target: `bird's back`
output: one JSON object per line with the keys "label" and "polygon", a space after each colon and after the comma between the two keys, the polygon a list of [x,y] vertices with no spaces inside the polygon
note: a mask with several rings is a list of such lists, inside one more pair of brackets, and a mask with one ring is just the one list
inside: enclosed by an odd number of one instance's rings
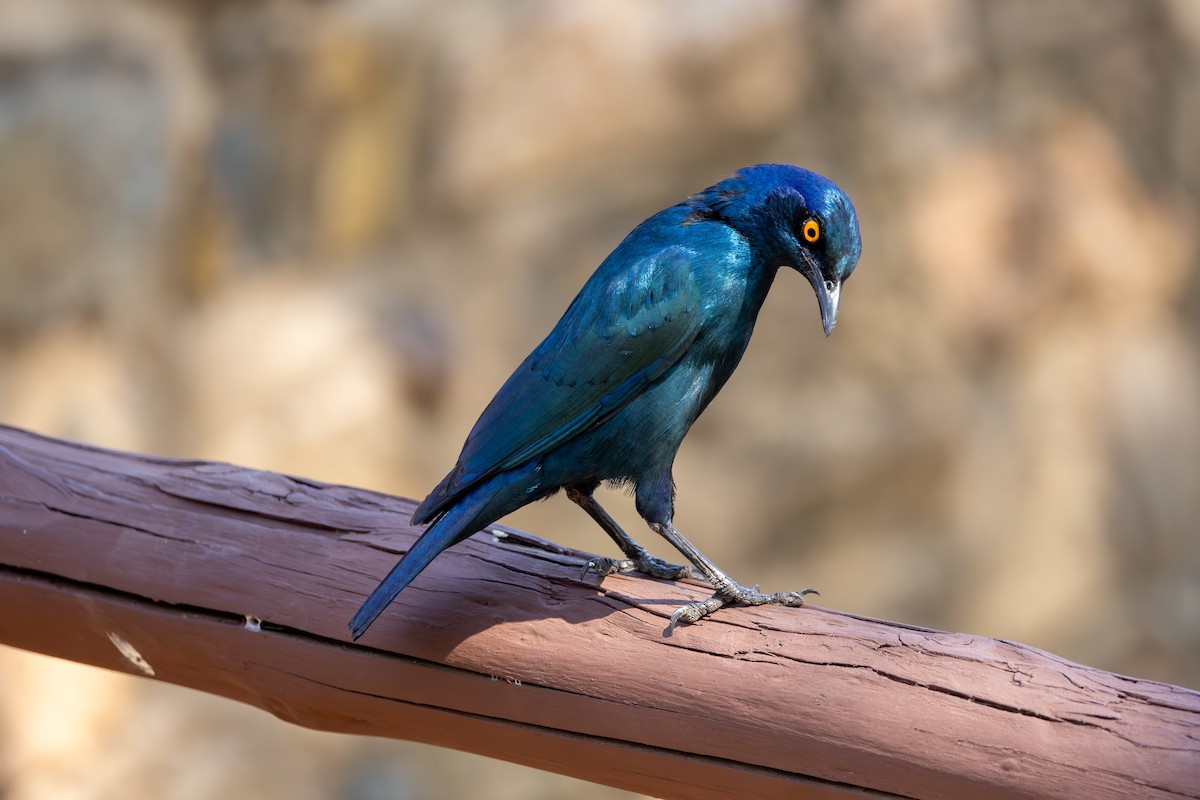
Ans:
{"label": "bird's back", "polygon": [[[738,358],[750,331],[737,329],[750,256],[744,240],[727,226],[696,218],[692,206],[681,204],[654,215],[635,229],[592,275],[551,332],[518,367],[493,398],[470,433],[456,465],[414,512],[414,523],[432,521],[468,489],[488,477],[547,454],[605,425],[633,402],[641,407],[638,418],[667,416],[661,429],[682,428],[679,438],[713,394],[711,369],[688,356],[699,340],[706,350],[701,360],[709,362],[725,357],[729,338],[739,339]],[[700,402],[641,403],[649,388],[680,367],[695,370],[695,385],[682,388]],[[719,384],[724,382],[737,360],[720,368]],[[594,472],[613,472],[617,467],[598,464]],[[599,479],[628,477],[607,473]],[[725,326],[712,336],[714,324]]]}

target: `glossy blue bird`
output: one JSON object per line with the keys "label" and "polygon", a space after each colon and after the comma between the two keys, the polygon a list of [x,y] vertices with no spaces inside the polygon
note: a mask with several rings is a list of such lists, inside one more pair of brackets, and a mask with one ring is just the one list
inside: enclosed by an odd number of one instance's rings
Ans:
{"label": "glossy blue bird", "polygon": [[[736,584],[674,528],[673,462],[684,435],[734,371],[749,342],[757,316],[780,266],[797,269],[813,286],[826,336],[837,321],[841,288],[859,261],[861,242],[855,209],[843,190],[823,176],[793,165],[753,165],[644,221],[599,265],[556,325],[499,390],[470,433],[455,466],[414,511],[413,523],[430,525],[349,621],[356,640],[388,605],[440,552],[524,505],[565,490],[620,546],[624,559],[594,558],[583,566],[583,575],[638,571],[661,578],[701,577],[715,588],[711,598],[682,606],[671,616],[668,631],[731,604],[800,606],[809,590],[766,594]],[[652,556],[617,525],[592,496],[603,482],[632,486],[639,515],[691,562],[677,567]]]}

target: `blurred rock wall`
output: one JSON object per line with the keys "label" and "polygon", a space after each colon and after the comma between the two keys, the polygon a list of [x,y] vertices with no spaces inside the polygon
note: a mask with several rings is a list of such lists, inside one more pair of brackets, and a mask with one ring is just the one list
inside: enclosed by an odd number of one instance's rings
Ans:
{"label": "blurred rock wall", "polygon": [[[750,162],[796,162],[834,177],[858,204],[865,245],[835,336],[825,341],[806,282],[781,274],[741,370],[689,436],[677,463],[679,526],[740,580],[780,588],[817,585],[830,607],[1028,642],[1098,667],[1200,686],[1200,264],[1196,224],[1200,202],[1200,5],[1136,0],[807,2],[336,2],[0,0],[0,421],[114,447],[224,460],[421,497],[451,465],[465,434],[495,389],[555,321],[592,269],[640,219]],[[7,798],[255,796],[616,797],[621,794],[430,749],[309,734],[205,697],[5,651],[0,659],[0,794]],[[606,541],[570,503],[551,500],[509,521],[583,549],[606,550]],[[607,498],[621,521],[643,530],[620,494]]]}

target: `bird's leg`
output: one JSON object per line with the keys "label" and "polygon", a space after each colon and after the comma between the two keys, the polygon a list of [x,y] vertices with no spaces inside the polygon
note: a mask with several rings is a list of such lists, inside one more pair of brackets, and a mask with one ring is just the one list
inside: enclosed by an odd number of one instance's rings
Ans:
{"label": "bird's leg", "polygon": [[604,557],[593,558],[584,565],[581,574],[581,580],[590,572],[603,576],[615,573],[641,572],[654,577],[672,580],[698,577],[691,566],[670,564],[652,555],[628,535],[618,524],[599,504],[591,494],[568,486],[565,491],[568,497],[585,511],[618,545],[627,558],[616,560]]}
{"label": "bird's leg", "polygon": [[678,531],[671,522],[649,524],[651,528],[662,536],[691,561],[696,568],[716,589],[715,594],[709,598],[682,606],[672,614],[666,631],[670,632],[677,624],[695,622],[725,605],[736,604],[755,605],[772,604],[797,607],[804,604],[804,596],[808,594],[819,594],[813,589],[765,594],[757,591],[757,586],[749,589],[739,585],[732,580]]}

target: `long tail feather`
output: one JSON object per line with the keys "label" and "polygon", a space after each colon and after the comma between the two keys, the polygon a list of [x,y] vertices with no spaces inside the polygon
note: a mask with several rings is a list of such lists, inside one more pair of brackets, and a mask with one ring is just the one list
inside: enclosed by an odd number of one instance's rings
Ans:
{"label": "long tail feather", "polygon": [[353,639],[358,639],[398,594],[422,572],[438,554],[499,518],[543,495],[538,484],[539,467],[531,463],[522,468],[495,476],[469,491],[427,529],[370,595],[350,621],[349,626]]}
{"label": "long tail feather", "polygon": [[349,622],[352,639],[357,640],[392,601],[437,555],[455,542],[460,532],[452,525],[445,525],[445,516],[421,535],[413,546],[401,559],[371,594]]}

